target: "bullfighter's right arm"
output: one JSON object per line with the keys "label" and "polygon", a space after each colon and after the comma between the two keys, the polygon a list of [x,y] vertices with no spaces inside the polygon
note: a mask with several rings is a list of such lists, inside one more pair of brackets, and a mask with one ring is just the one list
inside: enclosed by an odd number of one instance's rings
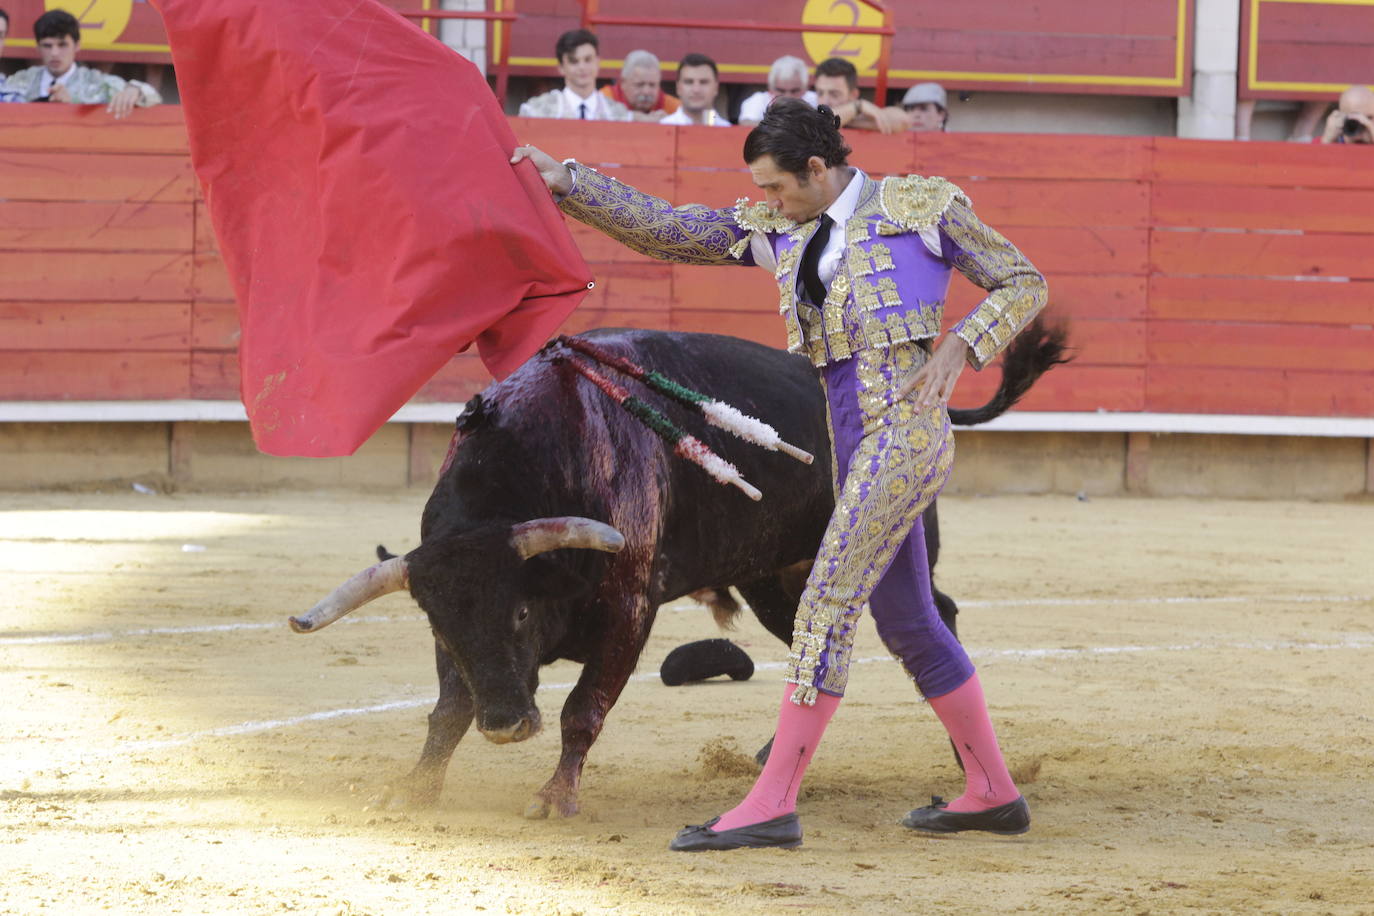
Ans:
{"label": "bullfighter's right arm", "polygon": [[750,243],[751,230],[740,226],[734,208],[714,209],[699,204],[674,208],[666,201],[638,190],[586,166],[568,162],[573,178],[573,189],[559,201],[559,206],[570,216],[599,230],[637,252],[662,260],[691,264],[754,264],[755,260]]}

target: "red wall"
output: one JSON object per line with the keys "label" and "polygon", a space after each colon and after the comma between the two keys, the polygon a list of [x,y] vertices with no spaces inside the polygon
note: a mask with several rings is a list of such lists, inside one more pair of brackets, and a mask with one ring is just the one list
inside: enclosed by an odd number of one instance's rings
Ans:
{"label": "red wall", "polygon": [[[1077,362],[1049,375],[1028,398],[1027,409],[1374,416],[1374,173],[1362,148],[1081,136],[960,134],[890,138],[854,133],[855,162],[873,173],[942,174],[966,188],[981,216],[1015,241],[1049,278],[1052,312],[1072,320]],[[139,111],[126,123],[114,123],[101,109],[10,105],[0,112],[0,400],[235,398],[237,325],[232,297],[189,162],[179,109]],[[674,266],[640,257],[577,223],[572,228],[599,282],[567,330],[616,325],[730,333],[777,345],[783,340],[772,279],[760,269]],[[516,134],[560,157],[571,155],[677,202],[727,204],[753,191],[738,158],[745,131],[515,120]],[[420,400],[461,401],[488,383],[476,358],[460,355],[421,393]],[[995,385],[996,372],[965,373],[957,403],[977,402]],[[981,293],[956,275],[947,311],[952,320],[972,306]]]}

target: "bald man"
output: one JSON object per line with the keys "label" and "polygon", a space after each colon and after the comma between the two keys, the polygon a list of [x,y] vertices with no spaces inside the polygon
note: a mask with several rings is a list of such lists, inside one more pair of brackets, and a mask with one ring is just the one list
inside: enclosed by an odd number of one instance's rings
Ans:
{"label": "bald man", "polygon": [[1349,88],[1341,94],[1337,108],[1328,116],[1323,134],[1319,141],[1324,144],[1339,143],[1374,144],[1374,93],[1368,86],[1358,85]]}

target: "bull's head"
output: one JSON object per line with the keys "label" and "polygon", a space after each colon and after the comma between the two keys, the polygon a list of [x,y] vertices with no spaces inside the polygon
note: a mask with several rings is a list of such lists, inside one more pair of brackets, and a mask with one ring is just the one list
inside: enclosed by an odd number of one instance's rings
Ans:
{"label": "bull's head", "polygon": [[538,669],[546,650],[562,638],[567,616],[539,612],[588,584],[573,573],[541,557],[554,550],[579,549],[617,553],[625,544],[624,536],[607,524],[581,517],[558,517],[435,537],[405,556],[388,559],[352,577],[304,615],[288,620],[296,633],[313,633],[379,596],[407,588],[429,617],[434,636],[456,665],[475,702],[478,728],[488,739],[498,743],[523,740],[539,732],[540,717],[534,698]]}

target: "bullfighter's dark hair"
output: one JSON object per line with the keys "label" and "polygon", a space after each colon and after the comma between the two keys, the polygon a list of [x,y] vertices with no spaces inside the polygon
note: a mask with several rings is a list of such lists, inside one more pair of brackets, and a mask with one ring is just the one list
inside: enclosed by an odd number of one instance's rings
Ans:
{"label": "bullfighter's dark hair", "polygon": [[581,45],[590,44],[599,53],[599,42],[595,34],[588,30],[582,29],[577,29],[565,32],[559,36],[555,46],[556,57],[560,64],[575,52]]}
{"label": "bullfighter's dark hair", "polygon": [[844,166],[851,151],[839,133],[840,119],[825,105],[814,108],[802,99],[780,97],[770,105],[761,121],[749,134],[742,149],[745,164],[750,164],[765,156],[771,156],[780,169],[804,177],[808,171],[808,160],[813,156],[820,157],[828,168]]}
{"label": "bullfighter's dark hair", "polygon": [[2,8],[0,8],[0,19],[4,20],[7,27],[9,24],[10,18],[7,12]]}
{"label": "bullfighter's dark hair", "polygon": [[815,76],[844,77],[848,86],[851,91],[858,87],[858,75],[856,67],[850,62],[839,58],[831,57],[818,64],[815,71]]}
{"label": "bullfighter's dark hair", "polygon": [[691,52],[684,56],[679,63],[677,68],[679,75],[684,67],[691,67],[708,66],[718,80],[718,68],[716,62],[711,58],[704,54],[696,52]]}
{"label": "bullfighter's dark hair", "polygon": [[70,12],[60,9],[55,9],[42,14],[34,23],[34,36],[36,41],[67,36],[72,38],[74,42],[80,42],[80,28],[78,20]]}

